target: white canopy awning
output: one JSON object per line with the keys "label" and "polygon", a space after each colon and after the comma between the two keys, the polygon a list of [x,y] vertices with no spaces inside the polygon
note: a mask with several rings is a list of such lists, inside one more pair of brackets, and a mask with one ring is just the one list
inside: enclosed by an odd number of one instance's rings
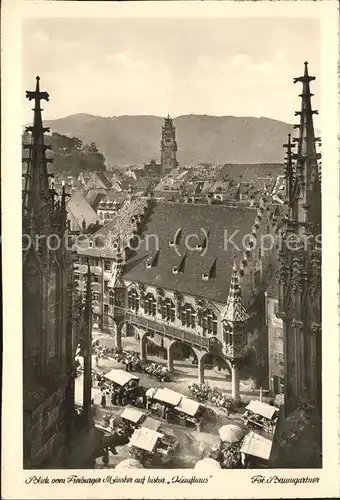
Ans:
{"label": "white canopy awning", "polygon": [[251,430],[244,438],[240,451],[243,453],[257,457],[267,460],[270,458],[271,451],[272,447],[272,441],[252,431]]}
{"label": "white canopy awning", "polygon": [[194,416],[197,412],[200,406],[201,405],[197,402],[193,400],[186,397],[182,397],[181,401],[179,403],[175,408],[177,410],[186,414],[190,416]]}
{"label": "white canopy awning", "polygon": [[160,433],[153,430],[142,427],[142,428],[135,430],[130,440],[129,445],[131,447],[133,446],[147,451],[152,452],[157,444],[158,439],[164,436],[164,435]]}
{"label": "white canopy awning", "polygon": [[272,419],[274,415],[278,412],[278,409],[266,403],[256,400],[252,400],[245,408],[245,409],[257,414],[258,414],[270,420]]}
{"label": "white canopy awning", "polygon": [[174,406],[177,406],[180,402],[183,396],[183,395],[169,389],[165,388],[162,388],[158,389],[153,398],[156,400],[170,404]]}
{"label": "white canopy awning", "polygon": [[129,407],[124,409],[123,413],[121,414],[121,418],[130,421],[134,423],[137,423],[141,421],[144,416],[145,418],[145,414],[144,412],[132,407]]}
{"label": "white canopy awning", "polygon": [[139,379],[140,378],[128,372],[118,369],[112,369],[111,371],[104,375],[106,379],[107,379],[121,386],[125,385],[132,380],[134,380],[138,381]]}

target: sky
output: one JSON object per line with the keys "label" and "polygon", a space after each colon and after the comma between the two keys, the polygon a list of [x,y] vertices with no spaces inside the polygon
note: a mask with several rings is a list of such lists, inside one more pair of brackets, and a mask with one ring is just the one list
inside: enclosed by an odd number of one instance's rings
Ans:
{"label": "sky", "polygon": [[[293,85],[293,78],[302,74],[304,60],[308,61],[311,75],[320,75],[320,29],[318,20],[310,18],[224,18],[217,19],[205,18],[93,19],[47,18],[25,20],[22,34],[23,78],[23,117],[25,122],[31,121],[31,107],[24,100],[24,90],[33,89],[36,74],[41,77],[41,87],[50,93],[50,102],[45,105],[44,119],[54,119],[77,113],[85,113],[103,116],[138,115],[143,114],[164,116],[169,113],[174,117],[185,114],[196,114],[268,117],[293,123],[295,110],[299,109],[300,86]],[[319,108],[320,82],[317,78],[312,87],[315,96],[313,102],[315,108]]]}

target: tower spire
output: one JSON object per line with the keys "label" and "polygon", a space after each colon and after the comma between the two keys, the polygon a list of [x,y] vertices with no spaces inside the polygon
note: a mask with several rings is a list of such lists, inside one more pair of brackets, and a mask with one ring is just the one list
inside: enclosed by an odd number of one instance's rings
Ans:
{"label": "tower spire", "polygon": [[44,132],[49,131],[49,128],[43,127],[41,114],[42,110],[40,106],[41,100],[49,101],[49,94],[40,90],[40,77],[36,76],[36,87],[34,91],[26,91],[26,98],[30,100],[34,100],[34,110],[33,126],[26,127],[26,131],[31,133],[31,139],[30,144],[24,145],[24,148],[29,150],[29,156],[22,161],[27,162],[27,169],[24,175],[25,179],[25,186],[23,194],[23,208],[25,213],[30,216],[39,216],[41,209],[44,205],[52,203],[49,185],[49,175],[47,169],[47,163],[53,161],[46,158],[46,150],[52,147],[44,144]]}
{"label": "tower spire", "polygon": [[293,157],[296,161],[296,173],[301,182],[308,184],[318,178],[318,165],[317,161],[320,156],[316,150],[316,142],[320,139],[315,137],[313,119],[313,115],[318,114],[318,110],[312,110],[311,99],[313,95],[310,90],[310,82],[316,79],[314,76],[310,76],[308,72],[308,64],[307,60],[304,64],[304,75],[300,77],[294,78],[294,83],[302,83],[302,92],[299,96],[301,97],[301,107],[300,111],[296,111],[295,116],[300,116],[300,122],[297,127],[299,130],[299,134],[296,140],[298,145],[297,152]]}
{"label": "tower spire", "polygon": [[284,148],[286,148],[286,161],[285,165],[286,165],[285,171],[286,189],[286,195],[289,207],[292,203],[292,195],[294,175],[293,166],[293,158],[292,149],[295,148],[295,144],[292,143],[291,139],[291,135],[289,132],[288,136],[288,140],[287,144],[284,144]]}
{"label": "tower spire", "polygon": [[248,320],[249,316],[243,304],[239,282],[239,272],[235,257],[234,259],[233,268],[230,285],[226,308],[223,316],[223,320],[227,321],[231,324],[238,323],[243,323]]}

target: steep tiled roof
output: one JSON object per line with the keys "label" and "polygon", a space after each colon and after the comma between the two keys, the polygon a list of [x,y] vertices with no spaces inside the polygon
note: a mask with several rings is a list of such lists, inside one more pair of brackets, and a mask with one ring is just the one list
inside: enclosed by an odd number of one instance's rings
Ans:
{"label": "steep tiled roof", "polygon": [[[111,188],[111,182],[106,174],[107,173],[102,171],[98,171],[96,172],[95,173],[96,177],[100,180],[104,187],[108,189]],[[111,175],[110,176],[111,178]]]}
{"label": "steep tiled roof", "polygon": [[86,201],[90,204],[95,211],[97,207],[99,202],[105,197],[106,193],[107,192],[103,189],[90,189],[90,190],[86,192],[85,197]]}
{"label": "steep tiled roof", "polygon": [[226,180],[230,179],[247,181],[255,181],[259,178],[271,177],[275,178],[276,177],[284,172],[284,163],[280,164],[228,164],[224,165],[217,176],[216,180]]}
{"label": "steep tiled roof", "polygon": [[[124,278],[174,290],[202,297],[222,303],[227,300],[233,264],[233,256],[237,254],[237,259],[241,260],[245,249],[242,244],[242,238],[247,234],[251,234],[257,211],[249,207],[235,207],[165,203],[156,203],[149,215],[141,235],[140,249],[128,260],[125,267]],[[146,263],[150,255],[154,254],[157,244],[159,248],[157,265],[147,268]],[[207,263],[214,263],[215,267],[213,275],[208,280],[202,279],[202,273],[206,273]],[[209,233],[206,246],[202,249],[194,249],[195,245],[204,237],[204,232]],[[186,254],[182,273],[173,273],[173,267],[179,266],[179,260]],[[238,249],[226,239],[234,234],[233,242],[237,245]],[[177,239],[177,245],[171,245],[180,229],[181,231]],[[264,232],[264,224],[260,222],[259,233]]]}
{"label": "steep tiled roof", "polygon": [[72,194],[68,202],[67,207],[68,215],[69,219],[79,226],[81,230],[83,221],[84,219],[87,227],[91,224],[96,224],[99,218],[97,214],[86,200],[81,192],[77,190],[72,193]]}
{"label": "steep tiled roof", "polygon": [[105,225],[92,235],[92,240],[95,244],[95,248],[89,248],[85,245],[84,248],[79,247],[78,251],[80,254],[106,257],[104,256],[112,257],[116,251],[114,244],[119,239],[123,248],[129,245],[131,239],[138,231],[138,223],[136,219],[139,215],[142,220],[148,208],[148,201],[144,198],[135,198],[125,202],[123,206],[109,223]]}

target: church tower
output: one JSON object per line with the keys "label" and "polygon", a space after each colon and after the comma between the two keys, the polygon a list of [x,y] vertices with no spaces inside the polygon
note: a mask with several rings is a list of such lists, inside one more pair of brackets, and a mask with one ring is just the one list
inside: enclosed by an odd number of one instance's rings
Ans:
{"label": "church tower", "polygon": [[59,467],[63,464],[70,449],[71,438],[73,433],[74,396],[73,344],[70,300],[72,296],[71,267],[66,247],[67,227],[66,195],[64,187],[60,197],[51,186],[47,166],[46,150],[51,148],[44,143],[44,133],[49,129],[42,127],[41,100],[49,101],[49,94],[40,90],[40,80],[37,76],[35,91],[26,91],[26,97],[34,102],[34,115],[33,126],[27,127],[26,131],[30,133],[30,142],[23,147],[28,150],[28,156],[22,160],[27,164],[24,185],[22,205],[23,247],[22,257],[23,263],[23,430],[24,468],[48,468]]}
{"label": "church tower", "polygon": [[170,171],[178,166],[177,157],[177,145],[175,133],[175,128],[172,118],[168,115],[164,122],[164,126],[162,128],[161,153],[161,170],[162,174],[166,173]]}
{"label": "church tower", "polygon": [[302,83],[301,108],[295,115],[299,117],[299,123],[293,127],[298,129],[298,137],[292,140],[288,136],[286,163],[286,187],[288,207],[288,215],[280,235],[278,259],[278,274],[279,316],[283,319],[285,363],[285,392],[284,399],[285,409],[288,414],[295,409],[301,401],[309,401],[321,415],[321,359],[322,355],[321,328],[321,188],[319,156],[316,149],[316,144],[319,140],[314,134],[313,115],[318,111],[312,110],[310,84],[316,78],[308,75],[308,65],[306,61],[303,76],[294,79],[294,83]]}

